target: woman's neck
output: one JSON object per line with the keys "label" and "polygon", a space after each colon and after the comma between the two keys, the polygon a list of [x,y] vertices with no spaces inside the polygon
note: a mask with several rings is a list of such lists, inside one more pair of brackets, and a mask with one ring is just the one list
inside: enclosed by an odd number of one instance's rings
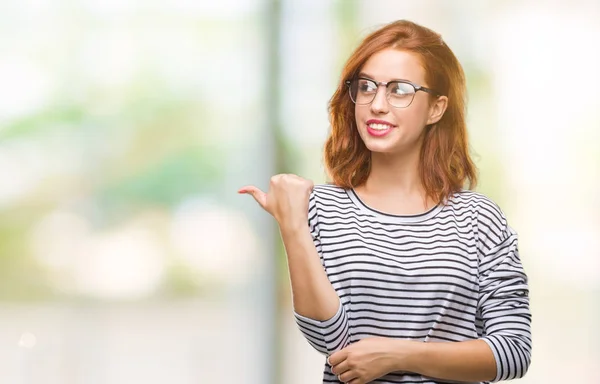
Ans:
{"label": "woman's neck", "polygon": [[418,153],[410,155],[402,156],[380,153],[372,153],[371,158],[371,168],[369,176],[366,181],[364,187],[369,190],[375,192],[390,192],[394,194],[411,195],[424,193],[424,189],[419,172],[419,167],[420,161]]}
{"label": "woman's neck", "polygon": [[381,211],[392,213],[417,213],[428,210],[437,204],[426,196],[426,191],[421,180],[419,169],[420,163],[419,152],[415,154],[403,156],[385,154],[381,153],[371,153],[371,168],[370,173],[365,183],[354,189],[361,197],[369,202],[374,206],[379,206]]}

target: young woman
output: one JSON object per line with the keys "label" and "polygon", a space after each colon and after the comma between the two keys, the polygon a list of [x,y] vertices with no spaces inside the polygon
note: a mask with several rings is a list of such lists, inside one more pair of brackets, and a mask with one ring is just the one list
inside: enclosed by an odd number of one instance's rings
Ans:
{"label": "young woman", "polygon": [[438,33],[409,21],[396,21],[368,35],[347,62],[338,87],[330,102],[331,131],[325,146],[325,163],[332,182],[321,186],[294,175],[274,175],[267,194],[252,185],[238,191],[251,194],[261,206],[277,220],[287,254],[296,319],[302,333],[314,348],[326,355],[323,383],[400,383],[489,382],[523,377],[529,367],[531,352],[530,315],[527,278],[518,255],[517,236],[496,204],[481,194],[463,188],[476,185],[476,170],[469,155],[465,117],[465,79],[462,67]]}

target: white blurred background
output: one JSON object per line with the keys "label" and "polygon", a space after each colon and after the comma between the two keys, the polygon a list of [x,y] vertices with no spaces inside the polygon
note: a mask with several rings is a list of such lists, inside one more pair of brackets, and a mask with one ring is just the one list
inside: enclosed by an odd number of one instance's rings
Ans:
{"label": "white blurred background", "polygon": [[470,138],[482,181],[477,189],[498,202],[519,234],[521,258],[530,277],[534,338],[533,364],[523,383],[600,383],[600,72],[600,1],[414,1],[170,0],[0,0],[0,384],[243,383],[320,383],[323,360],[302,338],[293,323],[285,262],[274,223],[248,196],[237,196],[237,187],[251,183],[265,188],[272,173],[292,172],[324,183],[321,150],[328,128],[326,105],[335,88],[342,65],[360,39],[375,28],[397,19],[409,19],[439,31],[464,65],[468,81]]}

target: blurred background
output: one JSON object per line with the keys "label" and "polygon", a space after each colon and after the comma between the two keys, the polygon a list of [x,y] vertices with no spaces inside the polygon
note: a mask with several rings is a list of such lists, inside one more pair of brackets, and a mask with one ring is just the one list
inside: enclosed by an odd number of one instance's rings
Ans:
{"label": "blurred background", "polygon": [[478,190],[498,202],[519,234],[521,257],[530,277],[534,338],[533,364],[523,383],[600,383],[600,71],[600,1],[527,1],[173,0],[0,0],[0,384],[232,383],[319,383],[324,359],[305,342],[293,322],[285,259],[273,220],[248,196],[237,196],[237,188],[251,183],[266,189],[271,174],[290,172],[325,183],[321,152],[328,129],[327,103],[335,88],[344,62],[365,34],[390,21],[406,18],[439,31],[463,64],[468,78],[470,139],[481,179]]}

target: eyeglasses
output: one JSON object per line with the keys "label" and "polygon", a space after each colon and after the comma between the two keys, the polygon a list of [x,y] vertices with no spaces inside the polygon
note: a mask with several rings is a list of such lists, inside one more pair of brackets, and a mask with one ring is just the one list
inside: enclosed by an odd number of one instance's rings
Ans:
{"label": "eyeglasses", "polygon": [[380,85],[386,86],[386,98],[391,106],[398,108],[406,108],[411,104],[417,91],[421,91],[426,92],[435,96],[441,96],[439,93],[433,90],[413,83],[405,80],[400,80],[387,82],[377,82],[373,80],[365,78],[356,78],[356,79],[344,81],[348,87],[350,96],[353,102],[358,105],[369,105],[375,98]]}

